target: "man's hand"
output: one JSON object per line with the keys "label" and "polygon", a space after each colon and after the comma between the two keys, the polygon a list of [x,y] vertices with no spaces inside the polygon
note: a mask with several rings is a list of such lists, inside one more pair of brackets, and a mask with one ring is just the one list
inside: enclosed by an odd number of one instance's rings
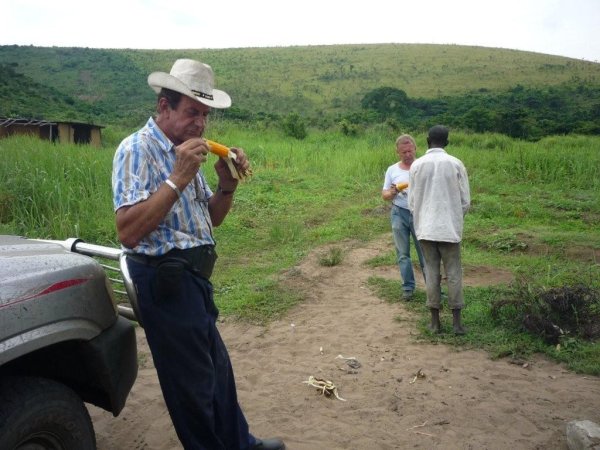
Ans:
{"label": "man's hand", "polygon": [[[219,179],[219,184],[223,190],[228,191],[237,188],[238,180],[234,178],[227,164],[223,158],[219,158],[219,159],[214,166]],[[244,173],[248,171],[250,166],[250,163],[243,149],[239,148],[230,148],[231,151],[236,154],[236,160],[232,162],[240,173]]]}
{"label": "man's hand", "polygon": [[393,183],[390,187],[388,191],[389,192],[389,196],[393,199],[400,191],[397,189],[397,185]]}
{"label": "man's hand", "polygon": [[182,191],[187,185],[196,175],[201,164],[207,160],[208,147],[204,140],[200,138],[192,138],[175,147],[176,159],[174,169],[169,178],[178,186]]}
{"label": "man's hand", "polygon": [[[220,158],[214,165],[219,181],[218,182],[220,189],[215,195],[211,196],[208,202],[209,212],[213,226],[219,226],[223,221],[230,209],[232,204],[233,194],[237,187],[238,183],[238,179],[234,178],[228,165],[224,158]],[[238,171],[249,169],[249,162],[244,151],[238,147],[229,149],[236,154],[236,161],[233,162]]]}

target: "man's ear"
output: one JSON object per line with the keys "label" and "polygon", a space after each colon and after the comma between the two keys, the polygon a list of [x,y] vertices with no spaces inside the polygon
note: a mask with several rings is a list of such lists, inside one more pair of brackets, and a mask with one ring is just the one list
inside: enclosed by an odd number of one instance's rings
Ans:
{"label": "man's ear", "polygon": [[169,109],[170,109],[169,103],[167,99],[165,97],[161,97],[158,102],[157,107],[157,112],[160,113],[161,113]]}

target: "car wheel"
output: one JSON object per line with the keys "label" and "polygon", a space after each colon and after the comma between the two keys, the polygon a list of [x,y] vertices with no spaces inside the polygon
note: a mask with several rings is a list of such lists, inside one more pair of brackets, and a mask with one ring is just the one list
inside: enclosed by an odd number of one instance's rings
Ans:
{"label": "car wheel", "polygon": [[0,449],[21,450],[95,450],[96,446],[94,430],[89,414],[81,398],[71,389],[64,385],[49,379],[30,377],[11,377],[0,378]]}

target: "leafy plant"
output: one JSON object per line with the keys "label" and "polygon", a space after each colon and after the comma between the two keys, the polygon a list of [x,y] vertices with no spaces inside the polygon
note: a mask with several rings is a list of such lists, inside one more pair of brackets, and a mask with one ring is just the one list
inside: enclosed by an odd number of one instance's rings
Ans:
{"label": "leafy plant", "polygon": [[300,140],[306,138],[307,134],[306,125],[304,120],[297,113],[292,113],[285,118],[282,123],[282,127],[286,135]]}

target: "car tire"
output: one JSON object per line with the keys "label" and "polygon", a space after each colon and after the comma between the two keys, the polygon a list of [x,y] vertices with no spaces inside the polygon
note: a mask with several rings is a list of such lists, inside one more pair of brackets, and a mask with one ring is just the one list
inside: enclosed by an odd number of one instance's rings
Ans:
{"label": "car tire", "polygon": [[96,450],[95,434],[89,414],[82,400],[72,389],[58,382],[44,378],[11,376],[0,378],[0,449],[25,450]]}

